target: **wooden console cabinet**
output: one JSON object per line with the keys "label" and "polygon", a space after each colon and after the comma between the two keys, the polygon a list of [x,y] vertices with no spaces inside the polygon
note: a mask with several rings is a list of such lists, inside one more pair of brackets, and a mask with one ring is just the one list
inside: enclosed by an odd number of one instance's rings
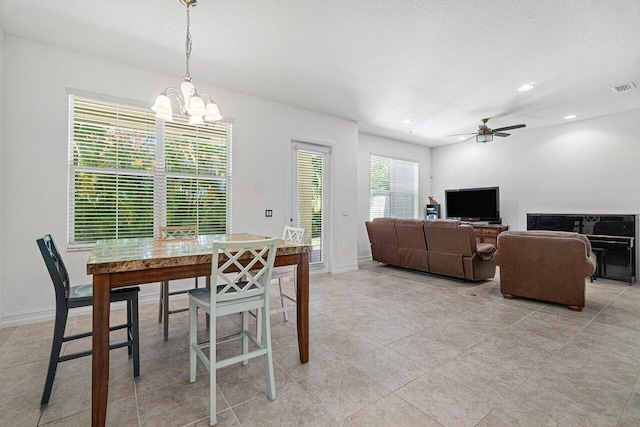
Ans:
{"label": "wooden console cabinet", "polygon": [[497,237],[500,233],[508,230],[510,226],[502,225],[477,225],[471,224],[474,229],[477,243],[487,243],[497,245]]}

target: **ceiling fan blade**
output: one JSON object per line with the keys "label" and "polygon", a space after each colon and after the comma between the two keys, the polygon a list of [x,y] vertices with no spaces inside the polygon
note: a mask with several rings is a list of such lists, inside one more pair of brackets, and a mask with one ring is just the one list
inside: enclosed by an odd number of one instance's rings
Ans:
{"label": "ceiling fan blade", "polygon": [[472,132],[470,133],[457,134],[449,135],[446,136],[450,137],[457,136],[472,135],[476,135],[476,132]]}
{"label": "ceiling fan blade", "polygon": [[510,135],[509,133],[499,132],[494,132],[494,135],[497,136],[502,137],[506,137]]}
{"label": "ceiling fan blade", "polygon": [[517,129],[526,127],[526,124],[518,124],[520,125],[515,125],[498,128],[497,128],[492,131],[497,132],[507,130]]}

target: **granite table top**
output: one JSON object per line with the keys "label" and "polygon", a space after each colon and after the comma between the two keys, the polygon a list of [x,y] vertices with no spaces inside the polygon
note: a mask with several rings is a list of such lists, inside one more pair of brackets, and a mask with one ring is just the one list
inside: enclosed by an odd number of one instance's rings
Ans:
{"label": "granite table top", "polygon": [[[87,274],[91,275],[132,271],[159,268],[203,264],[211,264],[213,241],[240,241],[265,239],[270,237],[243,233],[227,234],[199,235],[197,239],[191,240],[161,240],[157,238],[139,238],[104,240],[99,240],[90,254],[87,264]],[[290,242],[278,239],[277,256],[294,255],[309,252],[309,247],[304,244]]]}

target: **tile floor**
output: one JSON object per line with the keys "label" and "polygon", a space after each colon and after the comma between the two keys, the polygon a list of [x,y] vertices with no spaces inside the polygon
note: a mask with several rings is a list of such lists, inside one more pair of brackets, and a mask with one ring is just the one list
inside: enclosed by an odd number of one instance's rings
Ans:
{"label": "tile floor", "polygon": [[[298,360],[295,320],[284,323],[280,314],[271,317],[278,398],[273,403],[267,399],[263,364],[258,360],[245,367],[235,365],[218,371],[218,426],[301,426],[305,425],[392,426],[640,426],[640,283],[633,286],[601,279],[587,285],[587,307],[579,314],[561,306],[519,299],[505,300],[500,296],[498,279],[478,284],[457,282],[370,262],[363,264],[358,272],[311,277],[310,363],[302,365]],[[127,426],[204,426],[208,424],[207,376],[201,366],[196,383],[188,383],[187,314],[171,316],[170,340],[164,343],[154,304],[141,306],[141,380],[134,384],[125,350],[112,351],[108,424]],[[42,412],[39,408],[52,334],[52,322],[0,329],[0,426],[85,426],[90,424],[90,357],[66,362],[59,367],[49,407]],[[90,315],[71,318],[69,330],[86,330],[91,324]],[[237,318],[219,319],[220,334],[237,329]],[[238,342],[222,345],[218,351],[226,354]],[[77,349],[77,343],[69,344],[65,351]],[[114,319],[123,314],[114,311]]]}

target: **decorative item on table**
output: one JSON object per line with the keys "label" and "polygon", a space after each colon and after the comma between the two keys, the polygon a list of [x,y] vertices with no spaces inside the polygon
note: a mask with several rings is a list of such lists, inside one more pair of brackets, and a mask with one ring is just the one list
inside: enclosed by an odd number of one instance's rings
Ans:
{"label": "decorative item on table", "polygon": [[432,197],[434,196],[428,196],[429,200],[429,204],[432,205],[436,205],[439,203]]}

